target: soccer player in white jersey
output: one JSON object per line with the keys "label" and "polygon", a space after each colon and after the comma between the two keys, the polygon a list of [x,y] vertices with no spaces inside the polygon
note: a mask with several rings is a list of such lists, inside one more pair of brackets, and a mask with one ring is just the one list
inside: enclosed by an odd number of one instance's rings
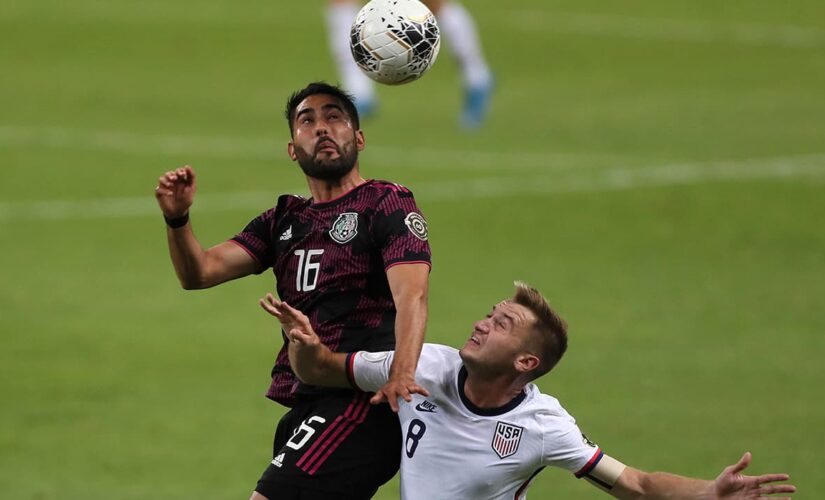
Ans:
{"label": "soccer player in white jersey", "polygon": [[[564,468],[620,499],[749,499],[796,491],[791,484],[773,484],[788,479],[787,474],[741,475],[752,459],[748,452],[735,464],[725,468],[715,480],[707,481],[660,472],[650,473],[627,466],[606,454],[583,435],[572,418],[555,398],[541,393],[531,381],[551,370],[564,354],[567,344],[566,325],[537,290],[517,281],[515,296],[496,305],[485,318],[475,323],[471,335],[461,350],[434,344],[424,344],[415,378],[427,394],[413,394],[397,405],[404,440],[401,467],[401,498],[406,500],[457,499],[524,499],[531,481],[546,465]],[[366,391],[378,390],[388,378],[393,352],[333,353],[321,343],[304,314],[268,294],[260,305],[279,319],[289,340],[290,363],[297,376],[306,383],[328,386],[354,387]]]}
{"label": "soccer player in white jersey", "polygon": [[[462,4],[454,0],[421,0],[433,13],[452,53],[458,63],[463,83],[463,106],[459,124],[468,129],[475,129],[481,125],[486,115],[494,85],[493,76],[486,61],[476,26],[472,16]],[[354,95],[360,116],[367,118],[374,113],[377,103],[374,83],[358,67],[352,57],[350,49],[350,30],[362,3],[357,0],[329,0],[326,10],[326,21],[328,30],[330,47],[345,89]]]}

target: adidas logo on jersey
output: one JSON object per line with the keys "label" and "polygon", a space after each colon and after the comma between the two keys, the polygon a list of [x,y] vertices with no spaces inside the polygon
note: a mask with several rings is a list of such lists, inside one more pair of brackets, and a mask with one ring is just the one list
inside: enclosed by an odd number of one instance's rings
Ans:
{"label": "adidas logo on jersey", "polygon": [[271,463],[277,467],[282,467],[285,454],[281,453],[275,457],[272,461]]}
{"label": "adidas logo on jersey", "polygon": [[279,240],[283,241],[288,240],[292,238],[292,227],[291,225],[280,235]]}
{"label": "adidas logo on jersey", "polygon": [[438,406],[426,400],[423,401],[416,406],[416,410],[424,412],[435,413]]}

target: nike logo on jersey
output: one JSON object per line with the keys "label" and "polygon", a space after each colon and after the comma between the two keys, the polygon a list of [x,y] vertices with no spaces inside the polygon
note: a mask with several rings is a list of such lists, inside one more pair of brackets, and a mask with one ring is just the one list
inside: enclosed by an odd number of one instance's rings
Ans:
{"label": "nike logo on jersey", "polygon": [[292,227],[291,225],[280,235],[279,240],[283,241],[288,240],[292,238]]}
{"label": "nike logo on jersey", "polygon": [[426,400],[423,401],[416,406],[416,410],[424,412],[435,413],[438,406]]}

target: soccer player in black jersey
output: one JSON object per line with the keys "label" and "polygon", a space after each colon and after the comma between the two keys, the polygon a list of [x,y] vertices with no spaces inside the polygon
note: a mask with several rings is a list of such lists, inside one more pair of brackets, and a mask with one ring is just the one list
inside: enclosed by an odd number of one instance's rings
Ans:
{"label": "soccer player in black jersey", "polygon": [[192,230],[188,215],[196,190],[195,172],[189,165],[162,175],[156,188],[156,197],[167,224],[167,236],[172,263],[183,288],[200,289],[273,268],[279,298],[306,313],[323,343],[338,352],[397,350],[389,382],[373,395],[347,390],[323,389],[302,384],[291,371],[285,343],[275,360],[268,397],[291,408],[277,425],[272,458],[250,499],[367,499],[398,470],[401,440],[397,417],[398,397],[410,401],[412,393],[428,394],[413,378],[421,350],[427,317],[428,278],[431,261],[427,225],[408,188],[389,182],[364,179],[359,172],[358,153],[366,146],[353,100],[337,87],[315,82],[289,97],[286,113],[291,135],[287,153],[304,171],[312,198],[284,195],[231,239],[204,251]]}

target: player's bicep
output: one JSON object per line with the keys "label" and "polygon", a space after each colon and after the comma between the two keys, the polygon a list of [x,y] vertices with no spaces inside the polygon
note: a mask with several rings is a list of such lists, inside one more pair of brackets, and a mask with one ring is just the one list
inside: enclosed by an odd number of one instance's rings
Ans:
{"label": "player's bicep", "polygon": [[388,380],[390,368],[394,355],[394,351],[378,352],[373,353],[360,351],[359,352],[348,354],[345,368],[347,377],[351,385],[357,389],[368,392],[374,392],[384,386]]}
{"label": "player's bicep", "polygon": [[206,288],[222,283],[258,272],[263,266],[247,249],[233,240],[230,240],[211,247],[206,252],[206,266],[204,280]]}
{"label": "player's bicep", "polygon": [[386,272],[389,285],[396,307],[409,305],[407,304],[411,302],[422,301],[426,304],[428,289],[430,265],[423,263],[401,263],[388,268]]}

